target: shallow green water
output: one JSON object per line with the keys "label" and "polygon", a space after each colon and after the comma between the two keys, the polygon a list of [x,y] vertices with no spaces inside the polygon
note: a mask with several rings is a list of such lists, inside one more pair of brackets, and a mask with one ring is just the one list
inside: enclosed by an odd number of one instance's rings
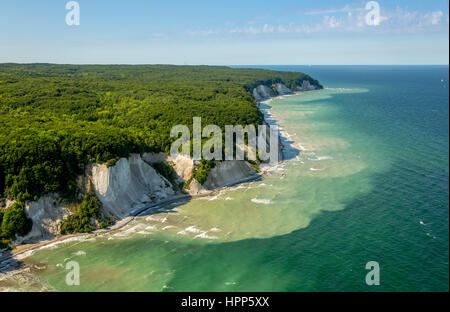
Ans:
{"label": "shallow green water", "polygon": [[[305,71],[321,81],[328,89],[272,101],[269,111],[283,129],[292,147],[285,150],[288,160],[268,173],[264,180],[240,185],[172,208],[172,212],[142,217],[118,232],[86,241],[69,242],[38,251],[24,261],[46,265],[46,269],[35,275],[55,290],[91,291],[365,291],[448,290],[448,215],[448,67],[310,67],[282,67],[278,69]],[[80,262],[81,286],[66,286],[64,265],[70,259]],[[365,263],[378,260],[381,268],[381,286],[375,287],[365,285]]]}

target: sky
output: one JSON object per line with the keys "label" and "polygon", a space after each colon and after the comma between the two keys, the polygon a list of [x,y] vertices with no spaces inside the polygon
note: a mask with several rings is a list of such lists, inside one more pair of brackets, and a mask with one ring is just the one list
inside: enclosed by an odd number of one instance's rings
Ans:
{"label": "sky", "polygon": [[259,65],[410,65],[449,64],[449,0],[380,0],[375,3],[369,1],[315,0],[281,0],[275,1],[257,0],[166,0],[162,1],[144,0],[79,0],[79,25],[67,25],[75,22],[73,7],[66,9],[67,0],[0,0],[0,63],[8,62],[27,63],[35,62],[77,64],[156,64]]}

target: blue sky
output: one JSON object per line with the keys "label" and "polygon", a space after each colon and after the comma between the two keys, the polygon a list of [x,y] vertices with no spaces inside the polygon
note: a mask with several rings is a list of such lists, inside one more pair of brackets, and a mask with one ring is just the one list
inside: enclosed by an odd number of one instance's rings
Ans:
{"label": "blue sky", "polygon": [[89,64],[163,64],[266,65],[270,64],[283,65],[408,64],[448,64],[449,52],[449,0],[380,0],[380,23],[376,26],[366,25],[366,1],[349,1],[323,0],[319,1],[287,0],[272,1],[236,0],[221,1],[211,0],[156,1],[150,0],[79,0],[80,10],[80,26],[70,26],[66,24],[66,0],[0,0],[0,62],[37,62]]}

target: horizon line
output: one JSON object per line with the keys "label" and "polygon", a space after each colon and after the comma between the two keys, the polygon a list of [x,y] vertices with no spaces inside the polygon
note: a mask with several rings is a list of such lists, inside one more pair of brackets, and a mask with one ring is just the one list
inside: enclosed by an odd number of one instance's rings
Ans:
{"label": "horizon line", "polygon": [[128,66],[164,65],[171,66],[305,66],[309,67],[316,66],[449,66],[449,64],[384,64],[188,64],[166,63],[61,63],[39,62],[0,62],[0,65],[10,64],[21,65],[34,65],[38,64],[43,65],[73,65],[78,66],[89,65],[96,66],[94,65],[103,66],[121,66],[119,65]]}

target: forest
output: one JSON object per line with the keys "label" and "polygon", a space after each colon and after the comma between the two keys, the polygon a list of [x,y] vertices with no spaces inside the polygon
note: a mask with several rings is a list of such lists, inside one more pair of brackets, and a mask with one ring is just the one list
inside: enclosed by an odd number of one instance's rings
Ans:
{"label": "forest", "polygon": [[216,124],[222,128],[226,125],[260,125],[264,120],[250,92],[258,84],[272,85],[282,81],[289,87],[294,88],[305,80],[320,86],[316,80],[302,73],[273,71],[260,69],[242,69],[214,66],[133,65],[98,65],[0,64],[0,198],[14,199],[20,202],[37,199],[44,194],[57,192],[69,197],[77,194],[76,177],[84,172],[85,166],[91,162],[105,162],[112,163],[120,157],[126,157],[131,153],[156,152],[169,152],[171,143],[176,139],[170,137],[170,128],[178,123],[192,127],[192,117],[199,116],[205,124]]}

